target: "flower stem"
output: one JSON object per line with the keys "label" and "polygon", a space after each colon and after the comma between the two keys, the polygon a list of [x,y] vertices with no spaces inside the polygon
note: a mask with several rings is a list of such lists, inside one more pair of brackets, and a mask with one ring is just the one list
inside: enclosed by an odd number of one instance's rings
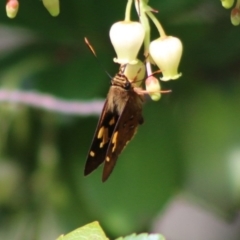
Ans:
{"label": "flower stem", "polygon": [[161,37],[166,37],[166,34],[162,26],[158,20],[154,15],[155,14],[153,14],[149,11],[146,12],[146,13],[148,16],[153,22],[158,30],[159,33]]}
{"label": "flower stem", "polygon": [[237,0],[236,7],[236,8],[240,9],[240,0]]}
{"label": "flower stem", "polygon": [[148,61],[146,61],[146,67],[147,75],[148,77],[153,75],[152,72],[151,63]]}
{"label": "flower stem", "polygon": [[125,21],[129,22],[131,18],[131,14],[132,0],[128,0],[126,7],[125,14]]}

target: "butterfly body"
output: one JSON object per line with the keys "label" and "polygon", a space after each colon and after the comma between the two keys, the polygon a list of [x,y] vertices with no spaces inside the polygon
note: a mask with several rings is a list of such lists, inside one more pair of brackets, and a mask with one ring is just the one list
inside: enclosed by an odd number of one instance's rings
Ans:
{"label": "butterfly body", "polygon": [[136,132],[139,125],[143,123],[142,111],[143,101],[143,96],[138,94],[134,90],[134,82],[130,82],[126,76],[121,71],[111,80],[111,86],[102,110],[89,152],[86,163],[84,173],[86,175],[90,174],[94,170],[101,164],[104,162],[104,166],[102,180],[106,181],[113,169],[116,163],[118,157],[126,145],[132,138]]}

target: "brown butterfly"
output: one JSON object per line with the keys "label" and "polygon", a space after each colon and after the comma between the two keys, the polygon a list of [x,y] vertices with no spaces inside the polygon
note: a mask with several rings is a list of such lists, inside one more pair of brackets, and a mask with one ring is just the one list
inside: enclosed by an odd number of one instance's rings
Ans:
{"label": "brown butterfly", "polygon": [[104,162],[104,166],[102,178],[103,182],[107,180],[113,170],[119,155],[127,144],[133,137],[137,130],[138,126],[143,123],[142,111],[143,101],[143,95],[139,94],[134,91],[134,81],[131,82],[124,74],[125,67],[124,65],[111,81],[111,86],[104,104],[92,142],[87,158],[84,173],[85,176],[89,174]]}

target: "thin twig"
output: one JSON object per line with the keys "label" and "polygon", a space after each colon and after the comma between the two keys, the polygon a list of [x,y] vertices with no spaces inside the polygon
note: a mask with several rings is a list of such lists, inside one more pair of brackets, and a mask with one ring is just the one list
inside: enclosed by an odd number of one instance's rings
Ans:
{"label": "thin twig", "polygon": [[90,101],[79,100],[77,101],[69,101],[58,98],[56,98],[51,95],[47,94],[43,94],[36,92],[34,92],[15,90],[0,89],[0,103],[4,102],[11,103],[24,104],[33,107],[40,108],[51,111],[71,115],[78,115],[82,116],[99,115],[102,109],[103,105],[103,99],[98,99]]}

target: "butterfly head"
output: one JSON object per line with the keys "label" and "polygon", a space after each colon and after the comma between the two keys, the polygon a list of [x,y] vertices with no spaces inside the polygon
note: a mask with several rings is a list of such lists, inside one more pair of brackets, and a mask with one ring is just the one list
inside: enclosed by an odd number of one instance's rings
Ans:
{"label": "butterfly head", "polygon": [[130,90],[131,88],[131,84],[127,77],[123,74],[120,71],[119,73],[115,75],[115,76],[112,80],[111,82],[113,86],[118,86],[126,90]]}

